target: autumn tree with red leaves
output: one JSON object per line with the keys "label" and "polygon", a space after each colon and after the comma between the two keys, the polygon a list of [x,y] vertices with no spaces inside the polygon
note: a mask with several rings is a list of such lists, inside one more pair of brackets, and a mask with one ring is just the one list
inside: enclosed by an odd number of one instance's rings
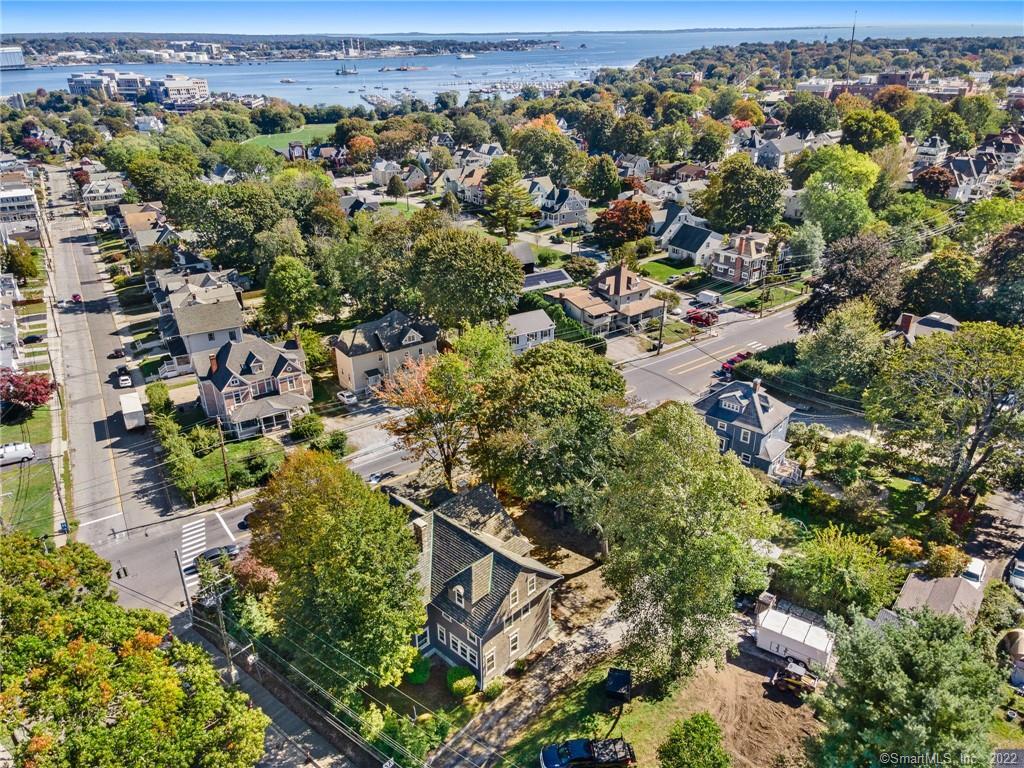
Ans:
{"label": "autumn tree with red leaves", "polygon": [[606,247],[619,247],[625,243],[638,240],[647,235],[653,217],[648,203],[629,200],[614,201],[608,209],[599,214],[594,227],[595,234]]}
{"label": "autumn tree with red leaves", "polygon": [[11,403],[24,408],[35,408],[46,404],[50,399],[56,387],[50,377],[46,373],[18,372],[5,368],[0,374],[0,400]]}

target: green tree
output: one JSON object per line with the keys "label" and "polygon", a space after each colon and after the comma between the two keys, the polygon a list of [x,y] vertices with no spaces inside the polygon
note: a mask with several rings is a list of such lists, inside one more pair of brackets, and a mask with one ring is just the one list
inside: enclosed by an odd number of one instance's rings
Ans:
{"label": "green tree", "polygon": [[275,262],[268,276],[262,311],[271,322],[276,323],[283,317],[286,329],[290,330],[296,322],[303,322],[312,318],[315,314],[318,306],[319,292],[313,272],[297,258],[290,256],[281,256]]}
{"label": "green tree", "polygon": [[760,231],[769,229],[780,220],[782,207],[782,193],[786,182],[780,173],[756,167],[746,153],[738,153],[721,162],[718,171],[711,175],[706,189],[696,197],[697,211],[707,219],[714,229],[727,232],[735,232],[748,225]]}
{"label": "green tree", "polygon": [[416,242],[414,252],[419,278],[417,283],[426,311],[444,328],[456,328],[463,323],[475,324],[489,320],[503,320],[516,304],[522,284],[522,270],[517,260],[498,243],[477,232],[448,228],[429,232]]}
{"label": "green tree", "polygon": [[868,536],[844,531],[842,527],[830,524],[827,528],[815,530],[813,537],[797,546],[795,552],[784,558],[779,576],[784,592],[799,604],[823,613],[830,612],[851,616],[859,613],[874,616],[880,608],[891,605],[896,588],[902,581],[900,574],[890,563]]}
{"label": "green tree", "polygon": [[945,312],[959,319],[969,319],[976,314],[979,294],[976,282],[980,268],[976,260],[956,246],[950,246],[934,254],[923,267],[914,272],[906,282],[904,290],[904,309],[922,316],[934,312]]}
{"label": "green tree", "polygon": [[251,550],[257,559],[275,570],[279,579],[274,591],[273,617],[282,633],[343,674],[349,685],[334,676],[323,677],[323,668],[304,654],[297,655],[295,663],[336,691],[349,692],[368,683],[399,683],[417,653],[408,640],[422,629],[426,618],[415,570],[417,554],[405,509],[390,506],[386,496],[373,490],[330,453],[302,450],[289,455],[257,498],[254,507]]}
{"label": "green tree", "polygon": [[593,201],[604,202],[613,199],[620,193],[621,185],[617,168],[613,159],[607,154],[590,158],[586,175],[585,192]]}
{"label": "green tree", "polygon": [[7,734],[24,727],[28,736],[9,743],[16,764],[28,766],[150,766],[168,768],[184,765],[216,765],[228,768],[251,768],[263,757],[264,731],[270,720],[258,709],[250,709],[247,694],[224,690],[207,654],[199,647],[170,638],[168,618],[153,611],[121,608],[110,586],[111,566],[81,542],[51,548],[21,532],[0,536],[0,604],[5,619],[0,626],[0,647],[4,647],[4,668],[0,686],[0,728]]}
{"label": "green tree", "polygon": [[931,458],[942,472],[943,480],[935,505],[949,496],[956,497],[977,474],[997,478],[1018,460],[1024,441],[1020,427],[1024,409],[1024,329],[1003,327],[991,322],[963,324],[956,334],[934,334],[917,339],[913,346],[886,357],[878,375],[865,395],[866,409],[872,421],[886,426],[888,439],[902,448]]}
{"label": "green tree", "polygon": [[741,99],[734,103],[731,111],[735,119],[749,122],[753,125],[758,127],[764,124],[766,117],[757,102],[749,99]]}
{"label": "green tree", "polygon": [[514,360],[511,370],[486,382],[475,419],[479,433],[470,449],[473,468],[489,482],[507,487],[523,499],[570,503],[579,489],[589,487],[602,473],[619,425],[619,410],[625,390],[624,380],[608,361],[583,346],[561,341],[536,346]]}
{"label": "green tree", "polygon": [[991,96],[987,94],[979,94],[970,96],[959,96],[953,103],[955,113],[961,117],[967,127],[973,134],[975,141],[979,140],[988,133],[999,129],[999,111]]}
{"label": "green tree", "polygon": [[321,335],[317,331],[307,328],[302,328],[299,332],[299,338],[302,350],[305,356],[306,369],[310,372],[319,372],[326,371],[332,363],[332,354]]}
{"label": "green tree", "polygon": [[450,151],[447,147],[438,145],[431,148],[429,166],[430,172],[437,176],[446,170],[454,168],[454,161]]}
{"label": "green tree", "polygon": [[1024,200],[1000,198],[996,197],[977,201],[968,208],[956,238],[969,249],[978,250],[984,247],[995,237],[1012,225],[1024,224]]}
{"label": "green tree", "polygon": [[718,121],[732,114],[735,106],[741,99],[741,93],[738,88],[731,86],[724,86],[717,90],[708,106],[710,115]]}
{"label": "green tree", "polygon": [[512,243],[524,220],[537,210],[529,193],[522,183],[521,177],[509,176],[485,187],[486,202],[485,207],[491,226],[503,235],[507,243]]}
{"label": "green tree", "polygon": [[598,262],[593,259],[577,255],[572,256],[563,263],[562,268],[577,284],[586,284],[597,275],[598,267]]}
{"label": "green tree", "polygon": [[809,300],[798,306],[795,312],[796,319],[803,330],[816,328],[830,312],[852,299],[866,297],[872,300],[878,309],[879,319],[883,324],[892,320],[899,306],[901,290],[900,266],[898,257],[887,243],[872,234],[857,238],[843,238],[830,244],[823,257],[823,273],[815,279]]}
{"label": "green tree", "polygon": [[823,176],[813,173],[806,185],[803,198],[805,215],[806,220],[816,223],[821,229],[826,241],[830,243],[842,238],[855,237],[874,221],[874,216],[871,210],[865,193],[857,189],[829,183]]}
{"label": "green tree", "polygon": [[478,146],[489,141],[491,137],[491,130],[487,123],[475,114],[470,113],[455,119],[452,134],[453,138],[458,145]]}
{"label": "green tree", "polygon": [[786,120],[786,126],[792,131],[810,131],[817,134],[833,130],[839,127],[839,116],[834,104],[827,99],[813,95],[805,95],[798,94],[797,99]]}
{"label": "green tree", "polygon": [[900,126],[896,119],[890,115],[878,110],[854,110],[846,115],[842,121],[842,142],[860,152],[870,152],[887,145],[898,143],[903,138]]}
{"label": "green tree", "polygon": [[457,197],[452,191],[449,190],[444,193],[440,203],[440,209],[452,218],[458,216],[461,211],[461,205]]}
{"label": "green tree", "polygon": [[793,259],[798,266],[816,269],[825,250],[826,243],[820,226],[812,222],[805,222],[795,229],[789,243]]}
{"label": "green tree", "polygon": [[1024,225],[1019,224],[1008,229],[993,241],[983,258],[980,283],[988,293],[985,309],[988,315],[1005,325],[1021,326],[1024,322]]}
{"label": "green tree", "polygon": [[652,136],[648,121],[641,115],[634,113],[630,113],[617,120],[610,134],[611,147],[618,152],[641,155],[645,155],[650,151]]}
{"label": "green tree", "polygon": [[831,188],[841,188],[854,189],[866,194],[877,181],[880,171],[879,166],[869,157],[847,145],[829,145],[809,154],[801,164],[801,171],[807,183],[812,175],[817,173],[819,182]]}
{"label": "green tree", "polygon": [[0,272],[11,273],[18,280],[27,280],[37,278],[39,274],[39,267],[31,247],[27,245],[24,239],[17,239],[16,241],[4,246],[0,252]]}
{"label": "green tree", "polygon": [[860,616],[850,625],[838,623],[835,653],[838,663],[831,683],[811,700],[826,728],[813,751],[814,764],[826,768],[880,765],[880,754],[907,755],[958,755],[957,760],[984,764],[990,760],[991,750],[988,733],[999,688],[999,676],[969,636],[959,617],[938,616],[924,610],[899,621],[875,626]]}
{"label": "green tree", "polygon": [[722,744],[723,734],[715,719],[708,712],[698,712],[685,720],[674,723],[668,732],[666,739],[658,747],[657,752],[659,768],[730,768],[731,761]]}
{"label": "green tree", "polygon": [[797,343],[797,358],[799,367],[809,376],[820,382],[831,391],[844,396],[858,396],[868,384],[877,370],[884,349],[884,335],[877,323],[877,307],[867,298],[858,298],[845,303],[826,315],[814,333],[801,336]]}
{"label": "green tree", "polygon": [[252,263],[256,270],[258,276],[264,279],[279,257],[292,256],[300,258],[305,254],[306,244],[295,220],[289,216],[278,221],[270,228],[256,234],[254,238],[254,247],[252,253]]}
{"label": "green tree", "polygon": [[710,163],[720,161],[724,155],[726,139],[716,132],[706,131],[699,134],[693,143],[690,153],[693,159],[699,162],[706,163]]}
{"label": "green tree", "polygon": [[933,131],[950,144],[950,149],[955,152],[965,152],[974,145],[974,135],[961,116],[953,112],[947,112],[934,120]]}
{"label": "green tree", "polygon": [[487,168],[485,179],[486,184],[493,185],[510,178],[518,180],[523,178],[517,158],[513,155],[509,154],[494,158]]}
{"label": "green tree", "polygon": [[399,174],[393,174],[389,180],[386,189],[386,193],[395,200],[406,195],[408,192],[406,185]]}
{"label": "green tree", "polygon": [[774,523],[766,509],[764,488],[731,452],[722,454],[716,437],[693,407],[672,402],[646,415],[632,435],[622,441],[619,460],[607,474],[607,487],[599,502],[597,518],[611,547],[603,577],[619,596],[619,610],[627,625],[624,643],[630,658],[638,668],[657,677],[672,679],[691,672],[702,661],[719,656],[732,642],[733,598],[736,591],[749,591],[766,586],[765,564],[752,554],[746,542],[769,535]]}

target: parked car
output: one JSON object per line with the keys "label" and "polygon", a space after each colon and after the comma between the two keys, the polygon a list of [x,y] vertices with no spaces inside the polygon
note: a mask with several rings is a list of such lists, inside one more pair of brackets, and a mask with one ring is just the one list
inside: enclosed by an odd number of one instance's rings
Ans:
{"label": "parked car", "polygon": [[986,563],[982,560],[978,558],[972,557],[967,567],[960,577],[966,580],[977,589],[982,587],[987,569]]}
{"label": "parked car", "polygon": [[251,523],[251,518],[253,514],[252,512],[248,512],[238,523],[237,526],[240,530],[249,530]]}
{"label": "parked car", "polygon": [[550,242],[554,244],[563,244],[565,241],[564,236],[556,234],[550,238]]}
{"label": "parked car", "polygon": [[601,740],[573,739],[560,744],[545,746],[540,753],[540,768],[618,768],[635,765],[636,761],[634,750],[624,739],[607,739]]}
{"label": "parked car", "polygon": [[1010,586],[1018,596],[1024,598],[1024,546],[1018,552],[1011,564],[1011,568],[1008,574],[1008,581]]}
{"label": "parked car", "polygon": [[734,368],[738,363],[751,357],[752,357],[753,353],[745,350],[734,355],[727,360],[721,367],[722,372],[731,375]]}
{"label": "parked car", "polygon": [[353,392],[346,390],[340,390],[336,396],[337,400],[342,403],[348,405],[353,405],[357,404],[358,400],[357,396]]}
{"label": "parked car", "polygon": [[125,351],[122,347],[118,347],[113,350],[108,356],[109,358],[114,359],[119,359],[125,357]]}
{"label": "parked car", "polygon": [[396,473],[393,471],[385,471],[387,472],[373,473],[368,477],[368,483],[372,486],[377,485],[387,479],[394,477]]}
{"label": "parked car", "polygon": [[686,314],[686,321],[699,327],[708,327],[717,324],[719,317],[718,313],[714,311],[702,309],[689,309]]}
{"label": "parked car", "polygon": [[685,314],[683,308],[679,307],[675,307],[669,311],[669,314],[674,317],[681,317]]}
{"label": "parked car", "polygon": [[230,544],[211,548],[206,550],[197,556],[193,562],[194,566],[198,569],[200,562],[204,561],[215,564],[221,560],[225,556],[230,560],[234,560],[239,556],[241,549],[239,544]]}
{"label": "parked car", "polygon": [[77,293],[71,295],[70,300],[74,303],[82,303],[83,299],[81,295]]}
{"label": "parked car", "polygon": [[0,466],[14,464],[24,463],[30,461],[35,458],[34,450],[30,444],[22,442],[23,443],[11,443],[0,445]]}
{"label": "parked car", "polygon": [[39,343],[45,340],[45,335],[39,334],[30,334],[21,339],[21,344],[32,344]]}
{"label": "parked car", "polygon": [[69,300],[60,299],[56,302],[56,306],[60,309],[64,309],[71,305],[70,304]]}
{"label": "parked car", "polygon": [[117,378],[117,384],[119,388],[129,388],[133,386],[132,378],[129,370],[126,366],[122,365],[117,368],[116,374]]}

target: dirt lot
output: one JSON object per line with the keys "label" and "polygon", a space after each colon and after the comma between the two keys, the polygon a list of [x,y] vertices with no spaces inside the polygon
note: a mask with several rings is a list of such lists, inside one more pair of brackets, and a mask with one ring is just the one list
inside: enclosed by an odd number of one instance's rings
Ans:
{"label": "dirt lot", "polygon": [[614,600],[614,595],[604,583],[600,570],[600,563],[595,559],[600,549],[595,536],[580,531],[570,522],[555,527],[550,510],[539,505],[531,505],[527,507],[509,506],[508,510],[522,534],[536,546],[530,555],[566,577],[556,589],[552,613],[555,620],[563,631],[570,632],[593,622]]}
{"label": "dirt lot", "polygon": [[[772,765],[781,755],[802,754],[801,746],[807,738],[817,733],[821,726],[806,705],[800,706],[795,698],[775,691],[767,685],[767,677],[774,669],[765,662],[743,655],[719,671],[712,667],[701,670],[690,684],[673,697],[670,719],[675,720],[702,710],[709,711],[723,729],[725,745],[737,767],[761,768]],[[657,743],[644,745],[644,754],[653,758]]]}
{"label": "dirt lot", "polygon": [[[624,737],[634,746],[640,767],[657,765],[656,751],[672,724],[700,711],[708,711],[722,727],[725,747],[732,757],[733,768],[771,768],[783,756],[797,758],[802,755],[804,742],[821,728],[808,707],[788,695],[780,695],[768,686],[768,675],[774,670],[770,664],[748,656],[741,656],[719,669],[709,665],[701,669],[691,681],[661,699],[638,694],[620,715],[617,706],[610,704],[604,695],[603,684],[608,665],[604,664],[590,672],[568,692],[554,701],[510,752],[510,757],[522,766],[544,745],[578,737]],[[801,765],[795,760],[790,765]]]}

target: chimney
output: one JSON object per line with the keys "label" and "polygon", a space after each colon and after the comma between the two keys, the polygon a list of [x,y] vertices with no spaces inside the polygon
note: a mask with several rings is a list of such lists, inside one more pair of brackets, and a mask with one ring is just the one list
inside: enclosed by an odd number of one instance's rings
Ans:
{"label": "chimney", "polygon": [[412,521],[412,526],[415,539],[420,553],[425,552],[427,534],[426,530],[427,524],[423,518],[417,518]]}
{"label": "chimney", "polygon": [[209,354],[209,374],[215,374],[218,369],[217,354]]}
{"label": "chimney", "polygon": [[751,383],[752,389],[754,393],[759,393],[761,389],[762,380],[759,378],[754,378]]}
{"label": "chimney", "polygon": [[911,331],[916,318],[912,313],[907,313],[905,312],[900,315],[898,322],[898,329],[905,335],[909,335]]}

